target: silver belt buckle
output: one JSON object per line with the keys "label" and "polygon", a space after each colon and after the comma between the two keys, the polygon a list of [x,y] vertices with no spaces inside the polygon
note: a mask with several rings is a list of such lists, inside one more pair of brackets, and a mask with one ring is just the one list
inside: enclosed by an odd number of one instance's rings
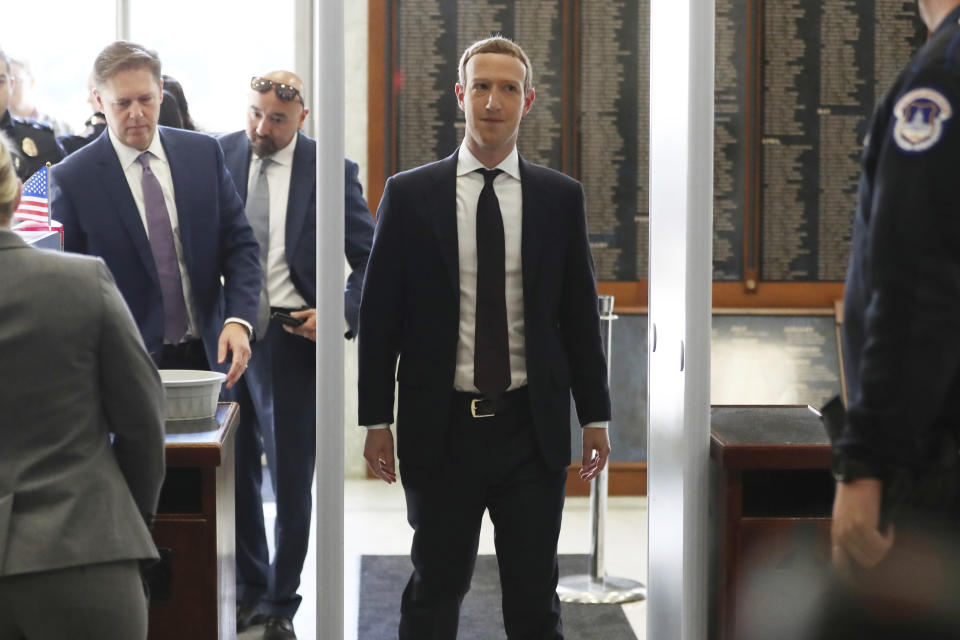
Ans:
{"label": "silver belt buckle", "polygon": [[492,417],[496,415],[493,413],[477,413],[477,407],[478,403],[485,399],[483,398],[476,398],[471,400],[470,410],[471,408],[471,414],[473,418],[481,418]]}

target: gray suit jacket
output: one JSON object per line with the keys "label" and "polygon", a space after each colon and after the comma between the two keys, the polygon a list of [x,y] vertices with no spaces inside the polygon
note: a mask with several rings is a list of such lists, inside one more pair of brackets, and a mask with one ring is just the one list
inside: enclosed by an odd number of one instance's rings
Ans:
{"label": "gray suit jacket", "polygon": [[9,230],[0,230],[0,416],[0,577],[117,560],[158,557],[145,520],[155,512],[164,473],[163,388],[133,320],[105,264],[99,259],[42,251],[31,248]]}

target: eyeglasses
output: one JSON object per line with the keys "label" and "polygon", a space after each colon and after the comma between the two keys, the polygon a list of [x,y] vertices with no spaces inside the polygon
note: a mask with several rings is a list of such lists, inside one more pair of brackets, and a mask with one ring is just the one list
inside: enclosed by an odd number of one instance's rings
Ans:
{"label": "eyeglasses", "polygon": [[255,76],[252,77],[250,85],[252,89],[260,93],[266,93],[272,88],[278,98],[284,101],[289,101],[298,98],[303,106],[304,102],[303,97],[298,89],[292,86],[286,84],[275,82],[266,78]]}

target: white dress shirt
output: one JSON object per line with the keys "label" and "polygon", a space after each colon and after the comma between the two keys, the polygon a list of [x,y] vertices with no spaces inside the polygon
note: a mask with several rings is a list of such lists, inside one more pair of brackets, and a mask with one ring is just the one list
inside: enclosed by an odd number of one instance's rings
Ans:
{"label": "white dress shirt", "polygon": [[[150,169],[159,182],[170,219],[181,278],[188,323],[187,338],[199,338],[190,280],[184,258],[179,228],[179,222],[171,171],[168,160],[160,140],[159,133],[155,133],[152,142],[146,151],[150,152]],[[142,184],[143,168],[137,160],[142,151],[124,144],[118,140],[108,128],[108,135],[117,155],[139,213],[145,231],[149,240],[149,233],[146,216]]]}
{"label": "white dress shirt", "polygon": [[[454,387],[457,391],[479,392],[474,383],[474,365],[477,289],[477,270],[476,220],[478,200],[484,185],[484,177],[475,171],[486,167],[462,144],[458,155],[456,193],[456,207],[459,259],[460,314]],[[505,246],[505,284],[507,327],[511,382],[508,390],[519,388],[527,383],[525,358],[521,243],[522,233],[522,197],[518,152],[515,148],[496,168],[502,171],[494,180],[493,188],[499,202],[503,222]]]}
{"label": "white dress shirt", "polygon": [[[285,247],[286,220],[291,182],[293,157],[298,137],[295,135],[289,143],[269,157],[272,161],[267,167],[266,172],[269,194],[269,237],[267,259],[266,285],[269,303],[271,307],[298,308],[307,307],[307,302],[297,291],[291,278]],[[248,195],[255,184],[263,160],[252,152],[248,176]]]}
{"label": "white dress shirt", "polygon": [[[474,353],[476,316],[477,274],[476,220],[478,199],[484,185],[484,177],[475,170],[486,167],[462,143],[458,154],[456,196],[456,207],[459,260],[460,313],[454,388],[459,391],[478,393],[474,380]],[[499,202],[503,222],[505,245],[505,287],[511,381],[508,391],[527,384],[525,356],[522,271],[522,194],[518,152],[515,146],[510,154],[495,167],[503,172],[495,177],[493,188]],[[584,428],[607,428],[608,422],[587,423]],[[388,424],[377,424],[367,428],[387,428]]]}
{"label": "white dress shirt", "polygon": [[[193,303],[192,289],[183,250],[179,229],[179,221],[170,166],[157,131],[146,151],[150,152],[150,168],[160,185],[170,220],[182,283],[188,326],[187,334],[184,339],[200,338],[197,328],[197,318]],[[128,146],[117,140],[108,127],[108,135],[117,155],[139,213],[145,232],[149,236],[142,185],[143,168],[137,160],[143,151]],[[252,326],[241,318],[229,318],[224,322],[237,322],[246,327],[252,336]]]}

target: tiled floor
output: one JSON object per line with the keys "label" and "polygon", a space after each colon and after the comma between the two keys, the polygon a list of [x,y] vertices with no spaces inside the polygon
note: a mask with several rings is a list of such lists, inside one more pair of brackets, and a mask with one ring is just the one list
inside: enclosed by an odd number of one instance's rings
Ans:
{"label": "tiled floor", "polygon": [[[407,523],[402,489],[398,485],[388,486],[377,480],[348,480],[345,484],[345,543],[344,574],[345,640],[358,640],[356,628],[358,611],[359,560],[362,554],[407,554],[413,532]],[[606,520],[607,534],[605,552],[608,575],[646,582],[646,515],[646,499],[611,497]],[[568,498],[566,503],[559,545],[560,554],[589,554],[590,538],[589,503],[588,498]],[[304,599],[294,621],[299,640],[311,640],[317,637],[315,617],[315,553],[312,536],[300,592]],[[639,640],[645,640],[645,602],[626,604],[623,608]],[[479,554],[494,554],[492,523],[485,517],[481,537]],[[274,503],[268,503],[265,507],[269,531],[275,516]],[[239,640],[258,640],[260,636],[256,628],[239,635]],[[567,640],[586,640],[578,637]]]}

